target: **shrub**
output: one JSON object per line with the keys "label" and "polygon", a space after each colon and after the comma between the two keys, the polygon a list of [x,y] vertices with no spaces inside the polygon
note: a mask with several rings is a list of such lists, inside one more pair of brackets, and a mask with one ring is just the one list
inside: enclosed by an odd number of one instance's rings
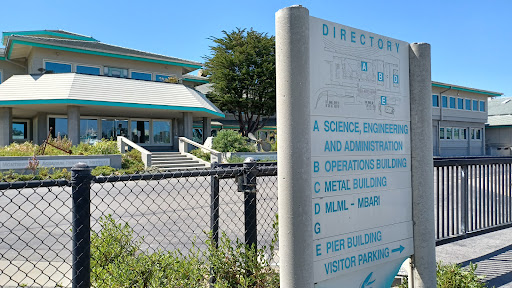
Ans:
{"label": "shrub", "polygon": [[[437,288],[486,288],[487,286],[475,272],[477,265],[472,263],[466,268],[461,268],[461,266],[457,264],[453,264],[445,265],[438,261],[436,274],[437,280]],[[405,283],[401,284],[399,288],[408,288],[408,283],[406,280]]]}
{"label": "shrub", "polygon": [[92,175],[95,176],[109,176],[115,173],[116,171],[116,169],[112,167],[108,166],[96,166],[91,172]]}
{"label": "shrub", "polygon": [[[208,280],[215,276],[216,282],[212,287],[252,287],[256,288],[269,287],[279,287],[279,274],[271,267],[270,262],[265,256],[267,246],[260,249],[249,247],[239,241],[233,242],[224,233],[219,242],[219,248],[216,248],[211,240],[207,240],[208,248],[204,255],[194,248],[188,255],[183,255],[180,251],[147,253],[141,250],[141,241],[134,241],[133,229],[127,224],[120,224],[109,215],[98,220],[102,230],[91,233],[91,279],[93,286],[98,288],[121,287],[209,287]],[[277,235],[277,219],[274,225],[275,230],[274,239],[268,248],[273,256]]]}
{"label": "shrub", "polygon": [[124,153],[122,156],[122,169],[126,170],[125,173],[129,174],[133,174],[140,171],[144,171],[144,163],[142,162],[141,153],[137,150],[133,149],[128,152]]}
{"label": "shrub", "polygon": [[210,162],[210,156],[211,156],[209,152],[204,152],[202,149],[198,148],[193,150],[189,153],[205,161]]}
{"label": "shrub", "polygon": [[220,152],[250,152],[254,151],[254,148],[248,144],[248,138],[244,137],[235,131],[231,130],[222,130],[218,132],[217,136],[213,138],[212,148]]}
{"label": "shrub", "polygon": [[117,142],[110,140],[103,139],[97,142],[93,145],[85,143],[81,143],[78,145],[72,147],[72,151],[74,155],[91,155],[114,154],[118,154],[120,153],[117,146]]}
{"label": "shrub", "polygon": [[229,158],[225,160],[229,163],[243,163],[245,159],[245,158],[235,155],[233,155]]}

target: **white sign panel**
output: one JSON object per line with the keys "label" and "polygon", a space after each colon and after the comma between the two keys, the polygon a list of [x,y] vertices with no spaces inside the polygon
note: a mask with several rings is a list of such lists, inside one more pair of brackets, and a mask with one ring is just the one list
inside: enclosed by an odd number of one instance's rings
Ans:
{"label": "white sign panel", "polygon": [[409,91],[409,43],[316,18],[310,16],[310,100],[312,183],[314,266],[314,281],[316,287],[389,287],[402,262],[413,253],[411,173],[410,114]]}

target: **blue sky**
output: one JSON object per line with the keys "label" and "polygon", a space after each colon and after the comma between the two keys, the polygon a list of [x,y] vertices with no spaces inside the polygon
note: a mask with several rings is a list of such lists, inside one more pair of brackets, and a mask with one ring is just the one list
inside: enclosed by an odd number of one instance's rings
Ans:
{"label": "blue sky", "polygon": [[222,30],[231,31],[237,27],[253,29],[275,35],[275,12],[282,8],[299,3],[309,9],[310,15],[375,33],[409,42],[426,42],[432,44],[432,80],[505,93],[506,97],[512,95],[512,0],[463,1],[458,0],[432,1],[333,1],[306,0],[302,1],[269,0],[251,1],[202,1],[163,1],[159,0],[145,1],[57,1],[53,0],[39,1],[5,1],[2,5],[0,16],[0,31],[60,29],[92,36],[106,43],[202,62],[202,56],[209,54],[210,37],[220,37]]}

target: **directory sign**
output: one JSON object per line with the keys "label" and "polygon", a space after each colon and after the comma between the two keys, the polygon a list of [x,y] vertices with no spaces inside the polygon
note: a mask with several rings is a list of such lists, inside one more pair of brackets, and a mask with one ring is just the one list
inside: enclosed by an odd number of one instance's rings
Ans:
{"label": "directory sign", "polygon": [[310,41],[310,101],[312,181],[311,189],[313,218],[314,272],[315,287],[389,287],[403,261],[413,254],[410,119],[409,86],[409,43],[316,18],[310,17],[309,33]]}

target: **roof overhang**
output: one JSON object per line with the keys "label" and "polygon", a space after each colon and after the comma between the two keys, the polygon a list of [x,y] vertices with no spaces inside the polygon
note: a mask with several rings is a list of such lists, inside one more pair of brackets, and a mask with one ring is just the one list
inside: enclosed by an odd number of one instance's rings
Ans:
{"label": "roof overhang", "polygon": [[136,55],[114,53],[106,51],[91,49],[87,49],[67,46],[65,45],[59,45],[44,43],[44,41],[40,41],[33,39],[27,39],[28,37],[21,39],[17,39],[15,34],[7,38],[5,53],[5,57],[8,59],[25,58],[29,55],[32,47],[37,47],[55,50],[74,52],[78,53],[94,55],[138,61],[171,65],[183,67],[185,72],[190,72],[202,67],[201,63],[190,61],[172,61],[154,58],[152,57],[143,57]]}
{"label": "roof overhang", "polygon": [[432,81],[432,85],[433,87],[437,87],[454,90],[463,91],[474,93],[487,95],[487,96],[491,97],[502,96],[503,94],[504,93],[497,92],[478,89],[467,87],[456,85],[444,83],[440,82]]}
{"label": "roof overhang", "polygon": [[106,116],[143,117],[143,116],[162,117],[173,115],[180,115],[184,112],[192,112],[193,117],[223,118],[224,114],[199,92],[179,84],[175,84],[97,76],[68,73],[63,74],[27,75],[15,75],[0,85],[0,107],[12,107],[18,110],[24,110],[36,112],[57,113],[66,114],[65,106],[70,105],[82,106],[82,114]]}
{"label": "roof overhang", "polygon": [[70,39],[75,40],[88,41],[92,41],[99,42],[92,37],[64,31],[36,30],[33,31],[24,31],[2,32],[2,39],[3,45],[6,45],[8,37],[14,35],[32,36],[43,37],[50,37]]}

